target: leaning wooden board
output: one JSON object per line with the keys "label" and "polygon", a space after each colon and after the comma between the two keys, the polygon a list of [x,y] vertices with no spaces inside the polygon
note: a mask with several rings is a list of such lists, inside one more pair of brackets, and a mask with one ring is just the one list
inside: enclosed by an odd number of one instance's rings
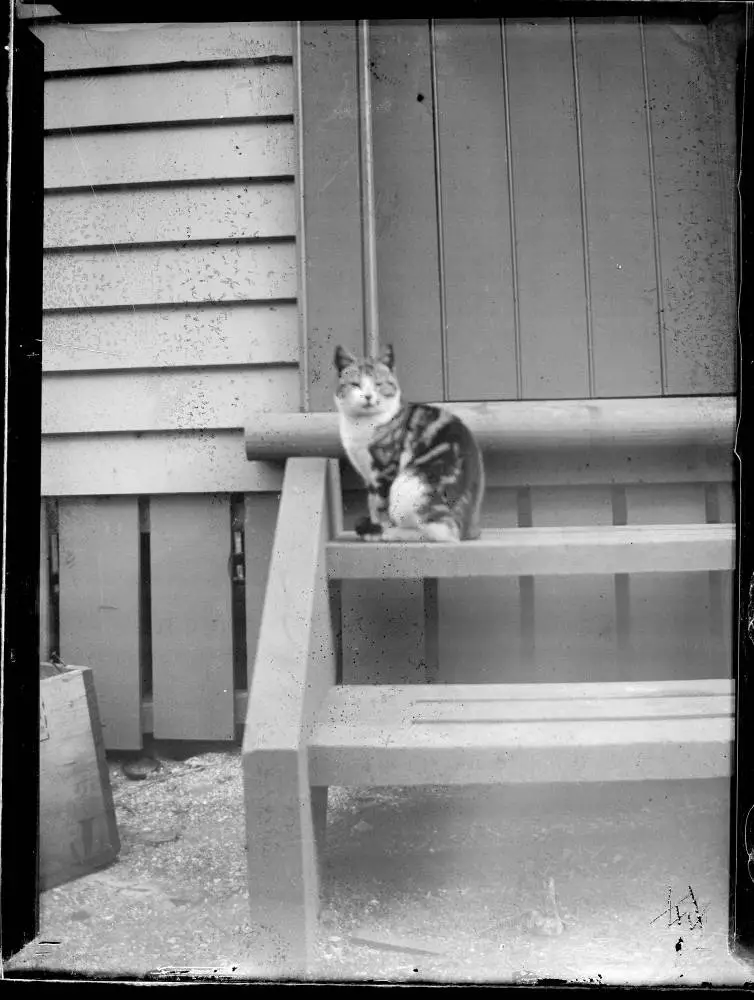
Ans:
{"label": "leaning wooden board", "polygon": [[56,668],[43,663],[40,669],[40,808],[39,831],[39,888],[45,890],[72,880],[113,861],[121,851],[91,669],[87,667]]}

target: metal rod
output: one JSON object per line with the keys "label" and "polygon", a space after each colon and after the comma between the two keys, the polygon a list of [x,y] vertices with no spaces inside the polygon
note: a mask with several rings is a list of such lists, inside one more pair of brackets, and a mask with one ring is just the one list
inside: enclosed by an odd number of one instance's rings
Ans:
{"label": "metal rod", "polygon": [[509,69],[505,20],[500,18],[502,64],[504,91],[504,114],[507,162],[507,180],[509,211],[509,223],[511,258],[511,273],[514,315],[514,341],[517,399],[523,399],[523,380],[521,338],[520,307],[517,247],[516,214],[513,167],[512,135],[509,90]]}
{"label": "metal rod", "polygon": [[596,395],[594,364],[593,321],[593,308],[591,282],[588,217],[583,138],[580,84],[575,20],[571,17],[570,22],[574,91],[574,111],[576,127],[577,149],[579,179],[583,261],[586,315],[588,391],[591,399]]}
{"label": "metal rod", "polygon": [[363,297],[365,350],[368,355],[375,356],[379,351],[379,329],[376,242],[375,196],[374,177],[374,158],[372,120],[373,107],[370,68],[369,20],[360,20],[358,24],[359,89],[360,178],[363,261]]}
{"label": "metal rod", "polygon": [[444,222],[439,112],[436,55],[436,40],[434,19],[430,19],[429,25],[430,33],[430,62],[434,163],[434,174],[436,197],[436,209],[438,252],[438,269],[442,372],[442,400],[449,401],[449,377],[447,339],[448,339],[447,298],[445,267]]}
{"label": "metal rod", "polygon": [[642,75],[645,103],[645,119],[648,149],[651,212],[653,235],[654,258],[657,293],[657,309],[658,331],[660,342],[660,366],[661,390],[663,394],[667,394],[667,354],[663,282],[661,256],[654,149],[652,128],[651,107],[649,89],[645,32],[643,19],[639,17],[640,43],[642,70]]}

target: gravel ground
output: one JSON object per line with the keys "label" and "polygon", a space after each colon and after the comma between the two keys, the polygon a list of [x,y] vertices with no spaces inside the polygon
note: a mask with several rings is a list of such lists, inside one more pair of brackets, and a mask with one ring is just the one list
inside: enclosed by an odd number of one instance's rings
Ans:
{"label": "gravel ground", "polygon": [[[330,790],[327,854],[315,979],[532,982],[543,979],[620,984],[737,985],[754,980],[754,969],[727,953],[729,806],[727,782],[709,782],[576,787],[561,786]],[[165,745],[151,748],[162,766],[143,781],[128,780],[116,759],[109,762],[122,849],[118,860],[107,868],[41,894],[41,934],[4,967],[6,978],[135,978],[169,968],[247,980],[258,977],[249,949],[241,764],[239,747],[208,748],[184,760]]]}

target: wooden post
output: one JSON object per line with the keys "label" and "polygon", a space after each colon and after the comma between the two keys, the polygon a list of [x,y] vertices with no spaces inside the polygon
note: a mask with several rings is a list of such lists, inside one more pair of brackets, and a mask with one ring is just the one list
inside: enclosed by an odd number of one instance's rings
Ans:
{"label": "wooden post", "polygon": [[253,962],[263,968],[285,976],[305,971],[312,952],[319,901],[319,865],[317,854],[323,843],[326,818],[326,788],[310,790],[307,739],[319,705],[334,682],[336,670],[325,561],[325,544],[329,534],[327,494],[327,462],[314,459],[292,459],[287,464],[262,618],[256,661],[250,689],[243,749],[249,884],[252,931],[250,944]]}
{"label": "wooden post", "polygon": [[46,500],[42,500],[40,507],[40,547],[39,570],[38,603],[39,625],[39,655],[40,661],[47,660],[50,654],[50,585],[49,562],[49,534],[47,520]]}

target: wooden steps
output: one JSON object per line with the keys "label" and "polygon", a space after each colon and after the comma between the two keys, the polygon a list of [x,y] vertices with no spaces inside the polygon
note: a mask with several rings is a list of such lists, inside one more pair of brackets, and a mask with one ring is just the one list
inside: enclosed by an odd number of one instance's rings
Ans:
{"label": "wooden steps", "polygon": [[491,577],[515,576],[642,573],[731,570],[735,563],[735,526],[731,524],[652,525],[518,528],[483,532],[481,539],[460,544],[358,541],[356,535],[345,533],[326,545],[328,573],[332,579]]}
{"label": "wooden steps", "polygon": [[610,781],[717,777],[729,774],[733,735],[733,690],[731,680],[571,684],[344,686],[332,688],[309,738],[309,777],[311,785],[395,785]]}
{"label": "wooden steps", "polygon": [[[455,544],[363,542],[342,531],[342,499],[336,465],[322,458],[291,458],[287,463],[248,704],[243,749],[252,948],[262,964],[303,970],[314,955],[329,785],[360,787],[506,783],[601,782],[714,778],[731,774],[734,733],[734,682],[721,679],[599,683],[338,685],[342,643],[339,580],[559,576],[595,574],[720,573],[735,566],[735,529],[732,524],[706,523],[514,528],[484,532],[480,540]],[[668,667],[658,662],[656,677]]]}

